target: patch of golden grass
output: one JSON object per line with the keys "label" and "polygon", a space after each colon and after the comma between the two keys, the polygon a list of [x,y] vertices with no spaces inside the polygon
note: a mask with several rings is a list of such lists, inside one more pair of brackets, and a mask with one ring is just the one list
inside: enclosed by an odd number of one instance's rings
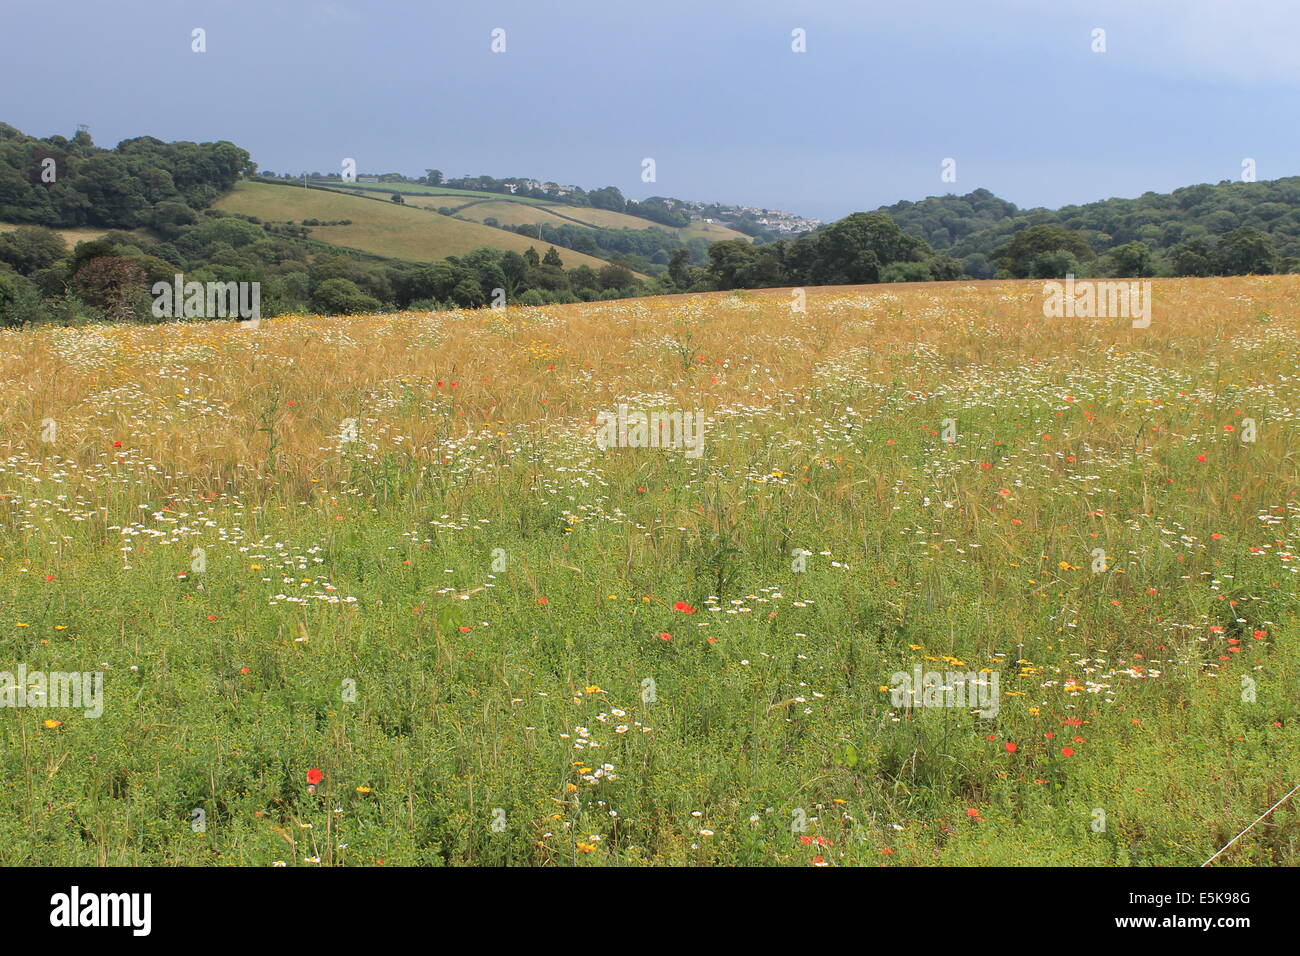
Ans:
{"label": "patch of golden grass", "polygon": [[[63,239],[66,246],[70,249],[74,248],[79,242],[94,240],[102,237],[110,230],[93,227],[71,228],[53,230]],[[0,222],[0,232],[7,232],[22,228],[26,224],[16,224]],[[122,230],[128,232],[133,230]]]}
{"label": "patch of golden grass", "polygon": [[[395,203],[324,190],[246,182],[237,184],[234,190],[216,203],[215,207],[271,221],[352,220],[350,225],[309,227],[311,237],[332,244],[382,256],[422,262],[432,262],[483,247],[520,251],[540,245],[537,240]],[[565,249],[565,263],[569,268],[582,264],[598,269],[607,264],[602,260]]]}
{"label": "patch of golden grass", "polygon": [[[263,321],[256,331],[227,321],[0,332],[0,405],[4,410],[0,455],[17,448],[37,450],[42,419],[58,420],[63,439],[91,458],[124,437],[163,468],[252,476],[265,467],[268,426],[276,429],[281,479],[303,483],[336,467],[339,422],[366,414],[382,394],[392,400],[383,425],[410,448],[522,422],[586,421],[624,396],[651,392],[670,395],[684,408],[778,404],[797,400],[821,363],[856,350],[862,376],[890,376],[896,357],[932,352],[937,375],[956,375],[966,365],[1064,369],[1085,364],[1104,376],[1108,350],[1148,356],[1154,365],[1217,359],[1224,382],[1277,375],[1280,369],[1235,364],[1233,340],[1277,324],[1300,334],[1296,308],[1300,277],[1155,280],[1152,326],[1135,330],[1127,320],[1044,319],[1040,282],[933,283],[808,289],[806,313],[792,312],[789,290],[664,297],[562,306],[348,317],[289,316]],[[401,411],[403,391],[439,401],[440,414]],[[923,396],[936,381],[900,382]]]}

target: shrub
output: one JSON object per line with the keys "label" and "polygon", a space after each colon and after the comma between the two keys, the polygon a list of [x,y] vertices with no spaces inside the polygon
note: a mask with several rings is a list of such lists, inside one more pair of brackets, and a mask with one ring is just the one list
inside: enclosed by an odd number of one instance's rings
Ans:
{"label": "shrub", "polygon": [[129,259],[118,256],[106,256],[90,260],[78,270],[73,279],[73,285],[86,302],[103,310],[110,321],[125,321],[135,317],[141,295],[146,291],[146,276],[144,270]]}

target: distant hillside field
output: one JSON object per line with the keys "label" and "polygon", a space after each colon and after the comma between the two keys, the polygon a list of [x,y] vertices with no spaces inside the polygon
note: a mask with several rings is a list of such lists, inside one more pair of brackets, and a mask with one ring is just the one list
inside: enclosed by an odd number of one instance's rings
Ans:
{"label": "distant hillside field", "polygon": [[[217,208],[276,222],[318,219],[323,221],[352,220],[351,226],[310,226],[312,239],[389,258],[431,262],[485,247],[525,252],[530,246],[544,254],[545,245],[527,237],[433,213],[426,210],[326,190],[243,182],[213,205]],[[563,248],[559,252],[566,269],[585,264],[597,270],[608,264],[603,260]]]}
{"label": "distant hillside field", "polygon": [[[746,235],[723,225],[696,221],[685,227],[673,227],[616,211],[554,203],[539,203],[533,200],[526,205],[509,198],[503,198],[495,201],[477,202],[460,209],[455,214],[480,221],[493,216],[503,225],[538,224],[559,224],[586,225],[594,228],[617,229],[659,229],[684,241],[698,236],[712,242],[730,239],[751,240]],[[407,197],[407,202],[435,206],[445,206],[447,201],[440,199]]]}
{"label": "distant hillside field", "polygon": [[[111,230],[92,227],[84,228],[67,228],[54,230],[64,241],[68,248],[74,248],[78,242],[93,240],[100,238]],[[0,232],[8,232],[22,227],[23,224],[0,222]]]}
{"label": "distant hillside field", "polygon": [[711,242],[726,240],[741,240],[747,242],[753,241],[750,236],[724,225],[716,223],[706,223],[697,219],[689,225],[676,230],[680,238],[684,241],[692,238],[701,237]]}
{"label": "distant hillside field", "polygon": [[587,207],[560,206],[559,210],[565,215],[595,227],[616,229],[623,228],[641,229],[656,228],[677,236],[683,241],[700,236],[711,242],[729,239],[739,239],[747,242],[751,239],[742,233],[719,224],[708,224],[698,220],[685,227],[673,227],[616,211]]}
{"label": "distant hillside field", "polygon": [[[443,196],[464,201],[471,201],[475,199],[500,199],[505,198],[517,203],[544,205],[550,205],[549,201],[525,196],[509,196],[502,193],[409,183],[345,183],[328,180],[309,180],[312,184],[335,189],[353,190],[361,192],[376,192],[388,195],[397,190],[407,196],[412,195]],[[445,203],[454,206],[458,203]]]}
{"label": "distant hillside field", "polygon": [[[524,224],[541,224],[558,226],[575,223],[538,205],[519,203],[506,200],[476,200],[455,210],[454,215],[482,222],[489,218],[494,218],[502,225],[516,226]],[[406,203],[431,208],[445,207],[449,204],[446,198],[429,196],[407,196]]]}
{"label": "distant hillside field", "polygon": [[321,183],[332,188],[352,188],[387,194],[402,192],[407,204],[434,208],[449,207],[456,210],[456,214],[480,222],[490,217],[505,225],[516,226],[526,224],[559,225],[565,223],[611,229],[638,229],[657,228],[684,241],[699,237],[710,242],[735,239],[751,241],[745,234],[721,224],[696,221],[685,227],[673,227],[621,212],[512,195],[411,184],[347,184]]}

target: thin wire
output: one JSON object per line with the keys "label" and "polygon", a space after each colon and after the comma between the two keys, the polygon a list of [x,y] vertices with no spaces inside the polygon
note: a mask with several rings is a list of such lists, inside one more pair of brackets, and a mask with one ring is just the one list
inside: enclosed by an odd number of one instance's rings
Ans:
{"label": "thin wire", "polygon": [[1300,783],[1295,787],[1236,836],[1227,844],[1201,865],[1201,867],[1207,866],[1247,832],[1298,791],[1300,791]]}

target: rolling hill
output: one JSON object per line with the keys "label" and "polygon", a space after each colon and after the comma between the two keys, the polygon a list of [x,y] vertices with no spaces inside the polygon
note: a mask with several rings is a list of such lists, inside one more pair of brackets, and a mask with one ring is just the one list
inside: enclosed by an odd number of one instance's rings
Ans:
{"label": "rolling hill", "polygon": [[[267,222],[300,222],[311,219],[326,221],[352,220],[351,225],[310,226],[312,239],[381,256],[419,262],[432,262],[485,247],[525,252],[530,246],[544,253],[537,240],[414,207],[327,190],[275,185],[257,182],[239,182],[232,191],[213,204],[216,208],[258,218]],[[608,264],[604,260],[563,248],[559,252],[567,269],[583,264],[598,270]]]}
{"label": "rolling hill", "polygon": [[[673,227],[621,212],[527,197],[413,184],[365,184],[351,184],[345,188],[389,195],[395,191],[402,193],[407,204],[436,209],[450,207],[455,215],[481,222],[491,217],[503,225],[516,226],[524,224],[557,225],[568,224],[607,229],[659,229],[684,241],[694,238],[702,238],[710,242],[733,239],[749,242],[751,237],[721,224],[695,221],[684,227]],[[321,183],[335,189],[344,188],[332,183]]]}
{"label": "rolling hill", "polygon": [[993,275],[995,252],[1024,228],[1053,224],[1079,233],[1099,255],[1127,243],[1142,242],[1159,256],[1171,257],[1181,244],[1200,242],[1212,247],[1233,231],[1246,227],[1268,236],[1279,258],[1300,261],[1300,176],[1249,182],[1226,181],[1181,187],[1169,193],[1148,192],[1137,198],[1113,198],[1053,209],[1039,207],[1023,209],[983,188],[964,195],[932,196],[917,202],[903,201],[875,210],[892,218],[907,233],[923,239],[936,251],[962,260],[968,276],[982,278]]}

